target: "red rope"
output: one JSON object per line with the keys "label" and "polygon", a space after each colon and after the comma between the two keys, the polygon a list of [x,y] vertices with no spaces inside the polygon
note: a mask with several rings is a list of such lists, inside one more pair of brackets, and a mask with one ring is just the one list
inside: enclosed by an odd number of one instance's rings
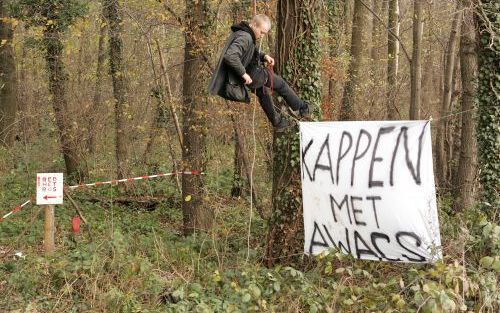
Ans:
{"label": "red rope", "polygon": [[268,64],[268,71],[270,82],[270,92],[271,96],[273,94],[274,84],[274,73],[273,66],[270,64]]}

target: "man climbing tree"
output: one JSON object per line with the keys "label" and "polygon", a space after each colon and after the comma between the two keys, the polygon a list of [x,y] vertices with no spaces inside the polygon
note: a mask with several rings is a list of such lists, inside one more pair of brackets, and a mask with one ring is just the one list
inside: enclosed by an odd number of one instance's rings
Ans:
{"label": "man climbing tree", "polygon": [[[273,58],[256,48],[256,42],[269,32],[271,25],[269,17],[262,14],[254,16],[250,23],[244,21],[231,27],[232,33],[226,42],[209,85],[209,90],[212,95],[218,95],[226,99],[241,102],[251,102],[245,85],[257,95],[260,104],[271,124],[278,130],[283,129],[291,125],[289,121],[275,111],[273,102],[269,88],[274,90],[285,100],[292,110],[298,111],[301,118],[309,115],[309,104],[298,97],[283,78],[272,71],[275,62]],[[261,64],[267,61],[268,69]]]}

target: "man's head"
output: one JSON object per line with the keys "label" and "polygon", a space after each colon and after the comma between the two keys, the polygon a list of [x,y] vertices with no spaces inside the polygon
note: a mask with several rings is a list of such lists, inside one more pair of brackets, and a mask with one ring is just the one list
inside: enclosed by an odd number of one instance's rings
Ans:
{"label": "man's head", "polygon": [[255,35],[257,40],[261,39],[262,37],[268,33],[271,27],[271,22],[269,17],[263,14],[258,14],[253,17],[250,23],[250,26],[254,32]]}

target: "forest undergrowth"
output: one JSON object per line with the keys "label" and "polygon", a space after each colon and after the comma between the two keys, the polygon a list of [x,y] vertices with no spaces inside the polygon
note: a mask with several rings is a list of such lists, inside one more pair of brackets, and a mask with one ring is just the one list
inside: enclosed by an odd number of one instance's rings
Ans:
{"label": "forest undergrowth", "polygon": [[[43,210],[35,206],[29,206],[0,224],[0,312],[498,312],[500,300],[498,281],[500,269],[499,249],[500,227],[473,208],[460,214],[453,214],[449,198],[442,196],[439,212],[444,260],[433,265],[402,264],[356,260],[335,251],[315,257],[299,257],[296,263],[267,268],[264,261],[266,242],[266,223],[254,211],[250,234],[247,233],[249,216],[249,197],[234,199],[229,196],[233,174],[229,159],[222,162],[213,158],[207,172],[207,198],[205,202],[216,213],[215,226],[211,233],[200,232],[188,237],[182,237],[181,199],[174,180],[148,180],[129,186],[133,199],[150,199],[146,202],[123,201],[123,191],[117,186],[83,190],[71,193],[87,221],[76,236],[71,230],[71,219],[77,213],[69,201],[56,209],[56,253],[44,255],[42,246],[43,234]],[[30,196],[34,184],[29,177],[39,164],[26,163],[21,157],[1,179],[4,186],[0,200],[3,211]],[[256,186],[267,184],[265,175],[256,175]],[[106,178],[102,172],[92,172],[94,179]],[[62,160],[53,160],[54,167],[62,166]],[[158,171],[169,171],[158,166]]]}

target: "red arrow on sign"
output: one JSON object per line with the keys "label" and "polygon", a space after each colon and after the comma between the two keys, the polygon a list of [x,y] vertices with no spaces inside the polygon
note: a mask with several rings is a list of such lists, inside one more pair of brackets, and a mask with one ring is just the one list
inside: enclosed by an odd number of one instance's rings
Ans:
{"label": "red arrow on sign", "polygon": [[42,198],[46,200],[47,200],[51,198],[58,198],[55,196],[50,196],[46,195]]}

